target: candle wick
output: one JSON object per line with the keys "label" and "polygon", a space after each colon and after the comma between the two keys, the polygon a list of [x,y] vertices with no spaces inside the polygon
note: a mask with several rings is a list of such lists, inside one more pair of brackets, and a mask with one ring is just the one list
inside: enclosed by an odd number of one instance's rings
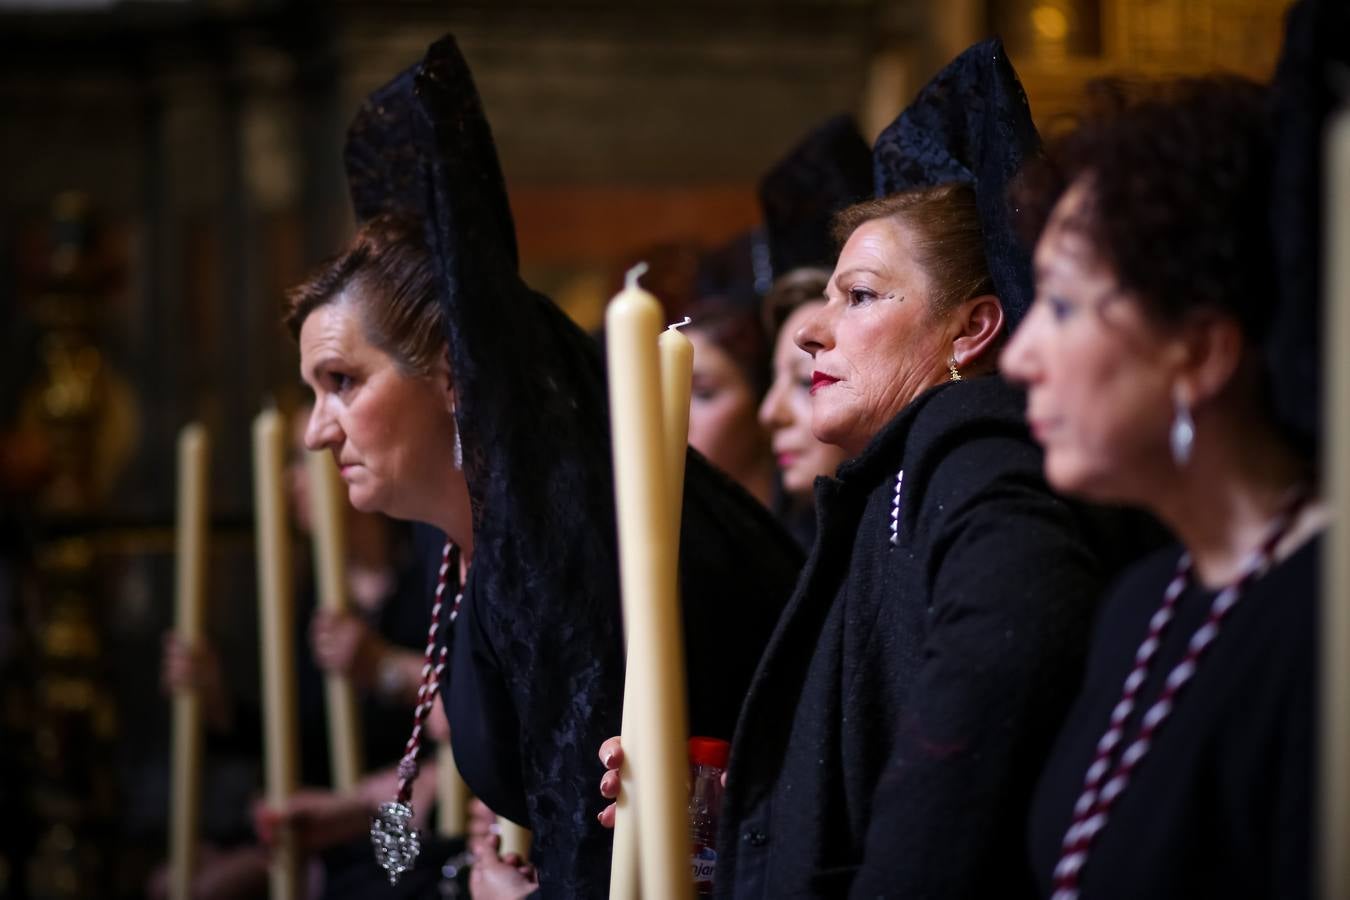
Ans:
{"label": "candle wick", "polygon": [[625,285],[627,290],[632,290],[638,288],[638,279],[649,271],[649,265],[645,262],[639,262],[627,271],[625,278]]}
{"label": "candle wick", "polygon": [[685,316],[682,321],[670,324],[667,329],[669,331],[675,331],[680,328],[690,325],[693,321],[689,316]]}

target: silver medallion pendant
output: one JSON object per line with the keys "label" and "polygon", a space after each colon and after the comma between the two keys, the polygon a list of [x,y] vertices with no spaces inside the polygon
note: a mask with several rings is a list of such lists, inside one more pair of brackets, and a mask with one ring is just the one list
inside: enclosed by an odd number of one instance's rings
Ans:
{"label": "silver medallion pendant", "polygon": [[420,844],[417,831],[412,825],[412,807],[408,804],[392,801],[381,804],[372,820],[371,837],[376,861],[388,873],[390,884],[394,885],[405,871],[411,869],[420,851]]}

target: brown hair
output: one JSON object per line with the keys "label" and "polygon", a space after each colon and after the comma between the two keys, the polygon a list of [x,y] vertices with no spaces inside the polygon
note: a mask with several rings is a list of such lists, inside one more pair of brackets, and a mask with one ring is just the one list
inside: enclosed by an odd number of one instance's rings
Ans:
{"label": "brown hair", "polygon": [[835,218],[834,235],[841,246],[858,227],[868,222],[888,218],[898,219],[915,231],[919,263],[932,283],[929,312],[939,317],[966,300],[996,291],[989,269],[974,191],[967,185],[951,183],[932,187],[918,188],[859,203],[842,210]]}
{"label": "brown hair", "polygon": [[316,308],[342,300],[356,304],[366,337],[405,370],[425,375],[446,351],[445,313],[439,297],[436,267],[426,247],[421,223],[413,217],[393,213],[376,216],[364,223],[342,252],[319,267],[309,278],[286,293],[284,323],[297,340],[303,323]]}
{"label": "brown hair", "polygon": [[1121,284],[1161,323],[1177,323],[1199,308],[1218,309],[1238,319],[1248,337],[1259,339],[1269,330],[1276,292],[1270,218],[1273,140],[1268,110],[1268,89],[1241,77],[1219,75],[1154,82],[1100,81],[1089,85],[1092,107],[1076,129],[1051,143],[1047,156],[1027,165],[1013,189],[1024,237],[1034,243],[1064,191],[1077,181],[1086,189],[1082,209],[1069,225],[1087,239]]}
{"label": "brown hair", "polygon": [[776,279],[763,300],[762,313],[766,334],[770,341],[776,341],[779,330],[796,309],[806,303],[824,300],[831,274],[830,270],[814,267],[800,267],[789,271]]}
{"label": "brown hair", "polygon": [[769,390],[770,348],[758,315],[752,310],[731,308],[726,301],[715,298],[707,301],[712,311],[701,316],[697,309],[691,310],[693,322],[687,327],[688,331],[697,332],[724,351],[736,366],[749,385],[757,402]]}

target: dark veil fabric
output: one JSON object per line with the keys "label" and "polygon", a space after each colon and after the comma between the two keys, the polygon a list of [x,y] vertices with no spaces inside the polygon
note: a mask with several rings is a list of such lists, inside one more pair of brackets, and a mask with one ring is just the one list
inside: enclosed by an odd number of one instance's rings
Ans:
{"label": "dark veil fabric", "polygon": [[[1276,415],[1283,426],[1310,451],[1316,451],[1322,407],[1322,341],[1324,274],[1323,198],[1325,193],[1324,130],[1332,110],[1350,100],[1350,4],[1342,0],[1303,0],[1289,10],[1285,43],[1271,90],[1275,158],[1271,200],[1273,245],[1276,253],[1278,298],[1266,344]],[[1339,97],[1334,85],[1341,84]]]}
{"label": "dark veil fabric", "polygon": [[[422,216],[430,250],[441,269],[451,367],[474,520],[474,556],[444,690],[456,754],[470,787],[495,809],[532,827],[542,897],[602,896],[608,883],[610,836],[594,819],[600,810],[598,744],[620,731],[623,655],[605,372],[596,344],[546,298],[528,288],[519,277],[513,222],[489,127],[467,65],[452,37],[433,44],[424,60],[370,97],[351,126],[347,155],[353,199],[360,219],[391,209]],[[697,732],[729,737],[755,664],[794,582],[801,559],[793,541],[753,499],[691,452],[688,463],[681,560],[692,726]],[[467,747],[467,730],[483,739]],[[474,683],[482,692],[456,689],[461,684]],[[497,707],[483,707],[488,696],[498,697]]]}
{"label": "dark veil fabric", "polygon": [[870,197],[872,193],[872,152],[851,115],[837,115],[814,129],[761,179],[759,193],[764,217],[773,276],[777,278],[797,268],[813,266],[831,268],[838,252],[831,231],[833,216],[841,209]]}
{"label": "dark veil fabric", "polygon": [[906,110],[879,135],[873,150],[875,189],[878,198],[909,189],[957,182],[970,185],[975,191],[990,269],[1010,332],[1029,308],[1033,294],[1029,250],[1017,239],[1006,186],[1026,161],[1040,154],[1041,146],[1026,95],[999,39],[989,39],[967,49],[930,81]]}

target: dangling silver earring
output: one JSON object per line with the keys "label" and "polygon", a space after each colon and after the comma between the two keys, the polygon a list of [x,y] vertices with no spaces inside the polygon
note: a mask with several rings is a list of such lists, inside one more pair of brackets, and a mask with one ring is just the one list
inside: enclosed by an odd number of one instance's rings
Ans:
{"label": "dangling silver earring", "polygon": [[452,420],[455,426],[453,456],[454,466],[456,470],[462,470],[463,466],[463,451],[460,431],[455,408],[452,406]]}
{"label": "dangling silver earring", "polygon": [[1178,467],[1185,466],[1191,458],[1195,434],[1195,424],[1188,406],[1177,394],[1174,398],[1175,411],[1169,434],[1170,449],[1173,460]]}

